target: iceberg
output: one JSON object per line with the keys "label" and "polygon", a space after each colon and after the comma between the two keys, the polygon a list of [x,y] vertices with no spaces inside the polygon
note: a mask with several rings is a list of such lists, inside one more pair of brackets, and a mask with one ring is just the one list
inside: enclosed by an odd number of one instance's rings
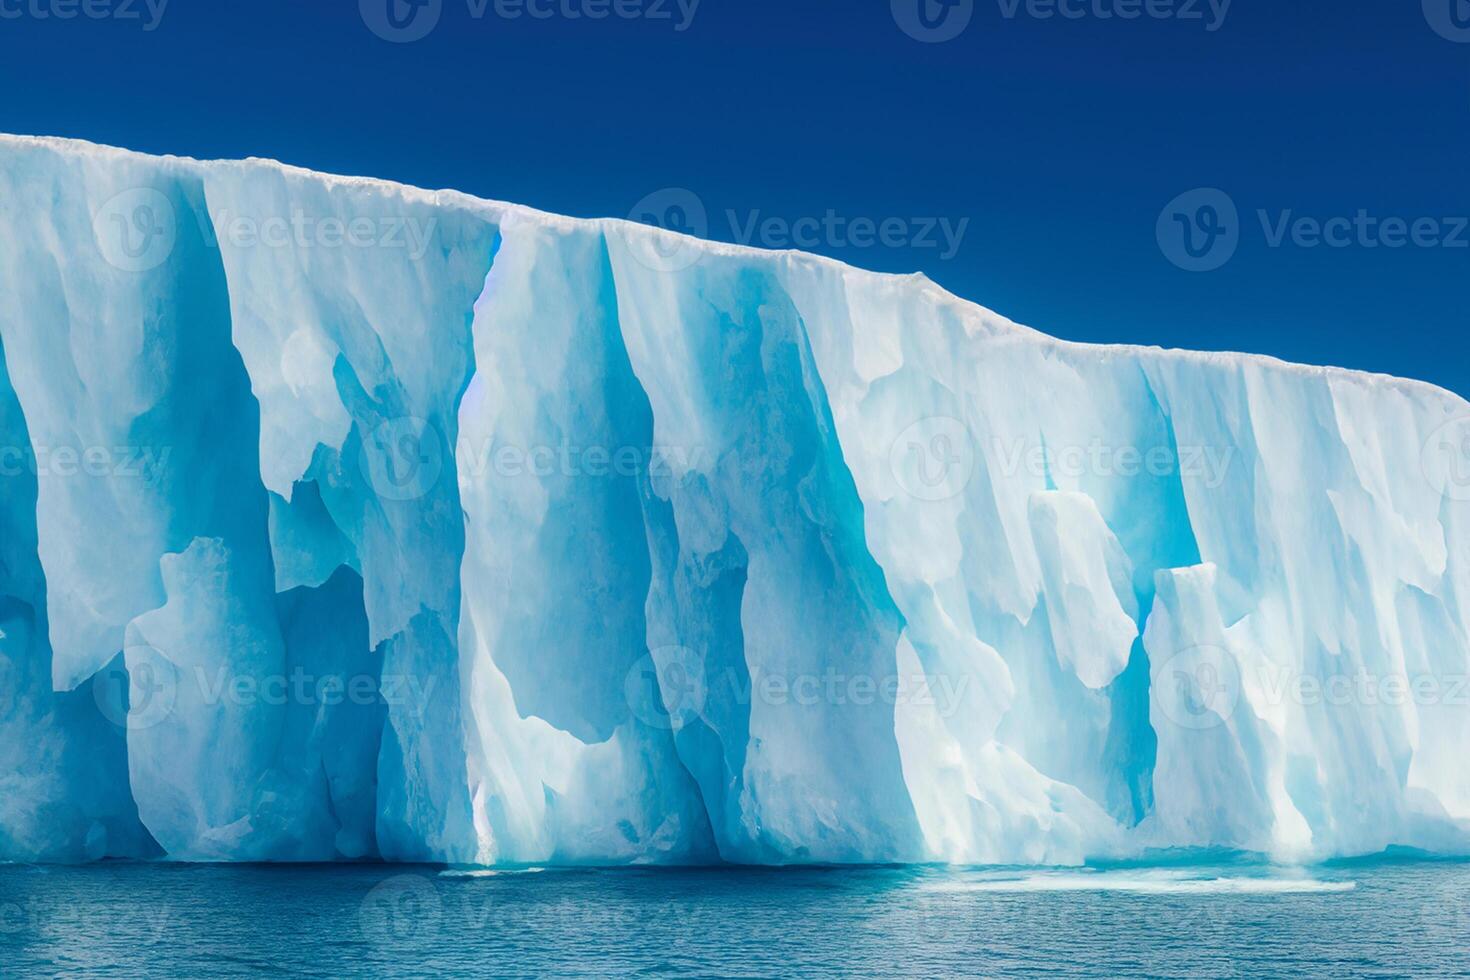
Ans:
{"label": "iceberg", "polygon": [[263,160],[200,162],[44,138],[0,137],[0,860],[423,861],[456,865],[906,863],[1068,865],[1185,850],[1239,850],[1295,861],[1409,849],[1470,855],[1470,404],[1431,385],[1256,356],[1063,343],[947,293],[923,277],[872,274],[812,255],[719,245],[620,220],[574,220],[462,195],[318,174]]}

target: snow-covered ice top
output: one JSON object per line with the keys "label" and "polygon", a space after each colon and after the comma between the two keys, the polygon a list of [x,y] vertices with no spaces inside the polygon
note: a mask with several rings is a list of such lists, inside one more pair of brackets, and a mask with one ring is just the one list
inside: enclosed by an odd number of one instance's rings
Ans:
{"label": "snow-covered ice top", "polygon": [[712,244],[621,221],[576,221],[456,194],[311,173],[264,161],[199,163],[57,140],[0,137],[0,860],[152,855],[225,861],[379,857],[461,863],[854,862],[1070,863],[1175,848],[1234,848],[1297,859],[1407,848],[1470,854],[1470,643],[1470,404],[1430,385],[1252,357],[1062,343],[949,295],[920,276],[882,276],[809,255]]}

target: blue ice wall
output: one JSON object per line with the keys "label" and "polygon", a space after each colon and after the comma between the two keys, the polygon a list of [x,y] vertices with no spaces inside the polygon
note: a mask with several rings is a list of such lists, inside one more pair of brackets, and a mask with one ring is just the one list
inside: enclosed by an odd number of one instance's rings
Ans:
{"label": "blue ice wall", "polygon": [[1466,618],[1470,603],[1470,405],[1429,385],[1250,357],[1064,344],[947,294],[922,278],[875,275],[810,256],[718,246],[623,222],[577,222],[454,194],[309,173],[262,161],[195,163],[62,141],[0,139],[0,859],[406,860],[488,865],[749,862],[1069,863],[1177,848],[1235,848],[1295,859],[1408,848],[1470,853]]}

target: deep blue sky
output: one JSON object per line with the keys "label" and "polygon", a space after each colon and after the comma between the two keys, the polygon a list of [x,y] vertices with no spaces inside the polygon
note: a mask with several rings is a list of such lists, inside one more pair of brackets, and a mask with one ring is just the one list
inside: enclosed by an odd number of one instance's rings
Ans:
{"label": "deep blue sky", "polygon": [[[1270,247],[1256,213],[1449,219],[1470,213],[1470,45],[1441,38],[1416,0],[1235,0],[1218,31],[1206,0],[1202,20],[1096,18],[1090,5],[1114,9],[1130,0],[1091,0],[1082,20],[1003,14],[1013,0],[976,0],[968,28],[947,43],[921,44],[900,30],[889,0],[702,0],[687,31],[671,19],[542,20],[471,16],[470,0],[445,0],[438,27],[420,42],[392,45],[368,30],[356,0],[170,0],[154,31],[135,19],[36,18],[68,0],[0,0],[0,55],[0,130],[81,137],[147,151],[214,157],[266,156],[313,168],[450,188],[579,216],[626,216],[640,199],[667,186],[693,189],[709,210],[711,237],[736,239],[725,211],[775,218],[970,219],[958,252],[825,241],[816,250],[881,271],[922,270],[949,289],[1048,332],[1075,339],[1253,351],[1423,378],[1470,395],[1470,248]],[[1217,272],[1185,272],[1166,259],[1155,230],[1161,211],[1174,196],[1201,186],[1227,190],[1241,212],[1239,252]],[[554,0],[583,10],[589,0]]]}

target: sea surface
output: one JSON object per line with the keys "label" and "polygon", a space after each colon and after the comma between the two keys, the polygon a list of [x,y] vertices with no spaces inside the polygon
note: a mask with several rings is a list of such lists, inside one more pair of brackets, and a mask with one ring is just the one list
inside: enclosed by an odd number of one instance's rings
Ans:
{"label": "sea surface", "polygon": [[1470,976],[1470,863],[1379,861],[1289,869],[1247,864],[1042,871],[903,868],[747,870],[539,870],[478,872],[407,866],[265,866],[113,863],[81,867],[0,866],[0,976],[203,977],[266,974],[320,976],[802,976],[1090,976],[1105,977]]}

